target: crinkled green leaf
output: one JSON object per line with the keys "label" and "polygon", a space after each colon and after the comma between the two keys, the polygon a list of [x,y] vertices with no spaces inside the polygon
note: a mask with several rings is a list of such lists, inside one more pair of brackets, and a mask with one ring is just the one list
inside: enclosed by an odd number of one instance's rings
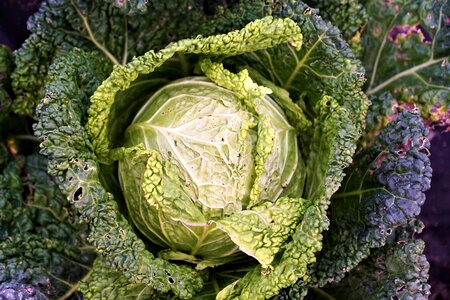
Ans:
{"label": "crinkled green leaf", "polygon": [[[318,208],[310,208],[309,218],[309,223],[295,234],[299,240],[308,238],[304,231],[310,235],[310,249],[299,249],[293,248],[292,256],[297,258],[299,253],[303,253],[301,257],[303,264],[302,275],[301,280],[297,281],[290,289],[282,291],[277,297],[277,299],[302,299],[308,289],[304,287],[315,281],[316,271],[316,257],[312,255],[313,251],[317,251],[322,249],[322,231],[329,228],[329,221],[326,215],[326,211],[330,203],[330,197],[338,188],[344,176],[343,169],[352,162],[352,155],[356,145],[352,142],[358,134],[354,124],[351,121],[349,112],[338,104],[332,97],[324,96],[319,103],[321,106],[321,118],[317,120],[316,126],[313,125],[314,132],[310,148],[311,154],[307,166],[307,180],[305,192],[305,196],[310,197],[319,203]],[[294,263],[289,259],[287,259],[288,265]],[[339,149],[345,149],[343,152]]]}
{"label": "crinkled green leaf", "polygon": [[156,207],[171,217],[173,221],[178,221],[187,224],[206,224],[207,221],[201,210],[194,204],[190,198],[181,187],[184,183],[184,178],[180,178],[180,171],[175,164],[168,161],[162,161],[161,156],[155,151],[146,151],[146,164],[143,176],[142,189],[148,204]]}
{"label": "crinkled green leaf", "polygon": [[8,118],[9,113],[10,114],[12,103],[10,92],[10,75],[12,70],[13,64],[13,58],[11,50],[7,47],[0,44],[0,125],[2,125],[3,121]]}
{"label": "crinkled green leaf", "polygon": [[307,268],[311,263],[315,262],[315,255],[322,247],[321,242],[324,225],[326,219],[325,212],[319,207],[311,205],[306,209],[303,219],[297,227],[292,237],[292,241],[286,245],[286,249],[283,253],[279,261],[275,264],[273,269],[267,272],[259,266],[249,272],[242,278],[231,284],[225,288],[217,295],[217,299],[256,299],[269,298],[277,295],[282,288],[285,288],[295,283],[299,279],[302,283],[308,279]]}
{"label": "crinkled green leaf", "polygon": [[149,8],[152,4],[147,0],[107,0],[105,1],[109,2],[120,9],[128,13],[129,15],[140,14],[146,13]]}
{"label": "crinkled green leaf", "polygon": [[107,80],[99,87],[91,98],[92,104],[89,110],[90,117],[86,127],[97,154],[103,162],[108,162],[108,155],[111,148],[108,130],[108,119],[112,117],[110,112],[113,107],[116,95],[121,91],[126,90],[139,75],[144,75],[152,72],[179,52],[183,54],[200,54],[210,56],[232,56],[273,46],[290,41],[298,46],[301,41],[300,28],[290,19],[275,19],[268,17],[249,24],[240,31],[233,31],[226,35],[220,35],[201,38],[181,40],[170,45],[158,52],[152,50],[134,60],[125,66],[121,67],[116,67]]}
{"label": "crinkled green leaf", "polygon": [[364,27],[368,21],[368,16],[364,6],[360,2],[362,1],[356,0],[307,0],[306,3],[312,7],[319,9],[319,13],[324,19],[328,20],[342,32],[344,39],[348,41],[355,53],[359,53],[362,49],[360,41],[360,34]]}
{"label": "crinkled green leaf", "polygon": [[89,1],[85,0],[48,0],[43,2],[38,12],[31,17],[27,25],[31,34],[19,50],[14,53],[16,67],[12,75],[14,91],[16,95],[14,103],[14,111],[19,114],[34,116],[37,103],[45,95],[44,86],[47,81],[48,68],[54,59],[75,47],[91,51],[96,49],[113,64],[125,64],[135,56],[141,55],[150,49],[159,49],[173,41],[202,34],[210,34],[214,32],[214,26],[208,26],[205,16],[196,1],[192,0],[174,1],[154,1],[146,5],[144,0],[110,0],[106,1],[102,0]]}
{"label": "crinkled green leaf", "polygon": [[[328,282],[338,281],[344,277],[346,273],[352,269],[370,254],[370,248],[378,248],[383,246],[397,228],[407,225],[409,221],[418,215],[425,198],[424,192],[430,187],[431,170],[428,152],[429,143],[426,138],[427,132],[422,122],[419,114],[405,111],[397,115],[395,120],[388,124],[375,141],[373,146],[358,155],[339,191],[333,195],[331,209],[333,216],[329,232],[325,236],[323,250],[318,256],[318,262],[313,269],[313,276],[311,284],[319,287]],[[298,286],[291,291],[291,295],[299,295]]]}
{"label": "crinkled green leaf", "polygon": [[44,139],[42,152],[50,158],[49,171],[58,176],[64,192],[91,229],[88,239],[104,257],[108,267],[122,272],[129,282],[141,282],[160,292],[167,292],[171,290],[180,298],[190,298],[202,285],[201,279],[194,270],[186,266],[179,266],[157,258],[147,251],[141,239],[135,234],[125,218],[119,211],[113,196],[104,189],[99,180],[99,167],[83,126],[86,119],[88,98],[110,70],[110,66],[103,57],[94,52],[87,53],[80,50],[75,50],[55,61],[49,73],[53,80],[46,87],[46,96],[40,104],[37,110],[40,121],[35,127],[36,135]]}
{"label": "crinkled green leaf", "polygon": [[267,202],[258,206],[254,206],[251,210],[245,210],[222,219],[215,222],[220,229],[226,232],[238,247],[242,251],[258,260],[263,269],[270,268],[275,256],[282,248],[286,241],[294,232],[296,225],[303,216],[303,212],[306,206],[305,200],[300,198],[279,198],[275,203]]}
{"label": "crinkled green leaf", "polygon": [[430,122],[449,127],[450,113],[450,86],[450,66],[449,62],[450,52],[450,31],[448,23],[450,7],[450,2],[443,0],[429,0],[425,1],[407,0],[386,1],[378,0],[366,1],[366,10],[369,15],[370,20],[366,27],[362,36],[363,52],[363,63],[366,69],[368,78],[367,95],[378,95],[383,92],[390,92],[400,104],[407,103],[418,105],[424,118]]}
{"label": "crinkled green leaf", "polygon": [[336,299],[417,299],[427,299],[430,295],[430,286],[427,282],[428,278],[429,264],[424,253],[425,243],[421,239],[417,239],[413,236],[422,231],[423,226],[420,221],[414,220],[420,224],[412,224],[406,228],[401,227],[391,234],[392,236],[383,247],[372,251],[369,257],[362,262],[355,268],[339,283],[325,286],[324,291]]}
{"label": "crinkled green leaf", "polygon": [[92,271],[87,279],[81,282],[79,288],[80,292],[82,292],[84,298],[89,299],[128,299],[132,300],[153,299],[155,298],[155,291],[149,286],[143,283],[130,283],[123,273],[110,269],[107,265],[101,258],[97,258],[94,263]]}
{"label": "crinkled green leaf", "polygon": [[86,226],[79,223],[79,219],[68,206],[67,200],[61,193],[55,181],[46,174],[47,162],[42,156],[32,155],[27,158],[20,156],[13,160],[12,156],[0,175],[0,296],[9,299],[21,299],[26,296],[35,299],[43,299],[60,297],[64,295],[68,297],[76,292],[74,288],[79,280],[89,271],[94,253],[85,240]]}

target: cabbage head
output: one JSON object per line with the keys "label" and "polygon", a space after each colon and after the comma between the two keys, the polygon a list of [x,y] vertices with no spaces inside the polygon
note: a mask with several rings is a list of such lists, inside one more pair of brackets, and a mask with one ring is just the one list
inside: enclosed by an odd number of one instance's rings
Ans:
{"label": "cabbage head", "polygon": [[[153,242],[170,250],[163,253],[166,258],[186,260],[197,264],[197,268],[222,264],[239,257],[240,250],[256,258],[267,267],[271,262],[276,251],[268,247],[260,237],[277,234],[279,246],[286,240],[298,220],[297,214],[282,210],[300,208],[303,201],[299,199],[303,179],[296,134],[280,107],[267,94],[260,98],[240,99],[236,92],[222,87],[203,77],[192,77],[181,79],[167,85],[155,92],[140,110],[125,133],[124,143],[126,148],[143,147],[131,155],[125,155],[119,162],[119,177],[130,214],[135,225]],[[257,227],[260,234],[252,234],[245,226]],[[264,223],[275,222],[278,232]],[[272,213],[277,208],[282,219]],[[291,197],[291,204],[287,204],[287,197]],[[142,159],[135,156],[141,156],[147,160],[144,164]],[[270,247],[277,245],[271,241]]]}

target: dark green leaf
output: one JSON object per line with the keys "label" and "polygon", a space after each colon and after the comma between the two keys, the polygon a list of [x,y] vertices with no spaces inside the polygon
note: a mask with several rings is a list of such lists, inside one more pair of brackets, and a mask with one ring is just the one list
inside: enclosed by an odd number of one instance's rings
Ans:
{"label": "dark green leaf", "polygon": [[370,19],[362,36],[363,52],[363,61],[369,79],[367,89],[367,95],[377,95],[385,91],[391,92],[400,104],[407,103],[418,105],[421,110],[421,114],[430,122],[449,127],[450,113],[449,109],[450,97],[450,66],[449,62],[450,50],[450,25],[449,21],[450,3],[445,0],[429,0],[425,1],[413,0],[395,0],[391,1],[371,0],[366,2],[366,8]]}

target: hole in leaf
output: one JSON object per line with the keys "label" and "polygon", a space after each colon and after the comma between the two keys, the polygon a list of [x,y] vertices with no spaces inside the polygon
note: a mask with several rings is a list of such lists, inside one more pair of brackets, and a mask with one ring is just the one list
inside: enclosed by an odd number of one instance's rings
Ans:
{"label": "hole in leaf", "polygon": [[418,151],[420,152],[426,155],[426,156],[430,156],[432,154],[430,152],[427,148],[423,148]]}
{"label": "hole in leaf", "polygon": [[81,199],[83,195],[83,191],[82,187],[80,187],[75,191],[73,199],[75,202],[81,200]]}

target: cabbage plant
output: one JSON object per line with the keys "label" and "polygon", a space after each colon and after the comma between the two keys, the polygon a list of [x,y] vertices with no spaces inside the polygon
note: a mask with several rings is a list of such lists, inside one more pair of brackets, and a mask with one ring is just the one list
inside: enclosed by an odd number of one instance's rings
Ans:
{"label": "cabbage plant", "polygon": [[[9,109],[38,119],[33,130],[41,142],[41,153],[48,158],[48,173],[69,201],[76,221],[88,225],[72,234],[78,238],[70,245],[71,257],[84,254],[75,276],[64,277],[66,272],[54,272],[54,261],[40,260],[26,251],[6,252],[20,231],[12,230],[0,253],[9,260],[0,266],[8,272],[0,291],[12,292],[15,283],[22,292],[37,282],[33,278],[45,279],[46,288],[36,288],[36,295],[68,297],[77,289],[87,299],[214,299],[303,299],[306,294],[358,299],[369,295],[372,299],[423,297],[430,292],[426,282],[428,266],[423,254],[424,243],[413,236],[423,228],[416,219],[430,183],[427,132],[417,108],[409,104],[408,92],[422,91],[443,103],[438,113],[426,110],[435,104],[429,97],[421,98],[422,116],[430,115],[442,122],[447,91],[441,84],[448,75],[444,47],[439,47],[447,4],[396,6],[383,2],[396,17],[414,24],[419,20],[409,18],[411,9],[421,10],[420,16],[429,16],[419,29],[436,32],[434,41],[421,45],[432,53],[432,59],[411,70],[429,71],[429,85],[418,85],[407,65],[390,63],[404,36],[390,40],[387,30],[380,44],[395,47],[374,56],[369,35],[376,34],[376,23],[360,38],[368,14],[377,15],[375,1],[367,1],[367,13],[356,1],[333,1],[329,8],[321,1],[309,1],[322,8],[323,14],[341,27],[343,32],[319,16],[319,12],[300,1],[226,1],[219,5],[214,1],[154,1],[148,6],[142,1],[46,0],[28,24],[32,34],[14,56],[15,67],[5,84],[6,95],[15,94]],[[35,243],[42,256],[53,257],[46,243]],[[375,70],[387,67],[394,75],[386,79]],[[33,276],[16,280],[9,269]],[[58,239],[46,231],[33,239]],[[52,223],[62,219],[63,210],[52,214]],[[26,264],[17,264],[16,255],[26,256]],[[0,186],[10,187],[10,180],[2,180]],[[366,83],[365,67],[373,78]],[[365,52],[364,67],[357,56]],[[395,104],[393,95],[405,93]]]}
{"label": "cabbage plant", "polygon": [[[178,260],[189,263],[198,270],[244,260],[249,271],[239,280],[223,280],[217,298],[250,297],[252,293],[267,298],[277,295],[281,290],[308,276],[308,265],[315,261],[315,253],[321,249],[322,232],[329,226],[326,213],[331,195],[337,188],[345,167],[350,164],[367,106],[367,99],[360,89],[363,82],[363,73],[357,63],[351,64],[351,51],[337,67],[340,75],[332,80],[337,85],[348,85],[352,87],[342,93],[327,82],[331,78],[318,76],[315,84],[310,83],[301,88],[301,83],[307,75],[299,71],[302,51],[307,54],[312,49],[303,49],[303,31],[292,19],[269,16],[249,23],[241,29],[224,34],[177,41],[158,51],[150,51],[121,67],[116,66],[106,80],[93,91],[86,128],[84,142],[90,141],[96,161],[82,160],[76,151],[65,174],[66,188],[74,202],[92,223],[93,233],[101,235],[90,240],[103,244],[107,264],[113,264],[132,280],[140,273],[142,283],[152,284],[160,293],[171,289],[178,297],[190,297],[202,287],[201,276]],[[130,235],[137,238],[117,208],[110,207],[110,213],[94,214],[118,187],[113,181],[116,162],[121,190],[130,220],[155,248],[156,259],[148,250],[121,249],[119,240],[130,241]],[[267,70],[267,55],[283,55],[287,52],[300,64],[287,73],[276,73],[287,67],[280,64]],[[52,103],[62,95],[49,84],[44,102],[37,108],[41,119],[52,117]],[[262,73],[270,69],[278,77],[287,81],[279,87]],[[342,54],[337,50],[330,53],[330,61]],[[93,55],[76,52],[80,56],[90,60]],[[43,132],[50,143],[52,134]],[[45,125],[41,122],[36,129],[40,131]],[[113,220],[119,223],[102,227]],[[99,216],[91,220],[90,214]],[[93,80],[91,75],[82,78]]]}

